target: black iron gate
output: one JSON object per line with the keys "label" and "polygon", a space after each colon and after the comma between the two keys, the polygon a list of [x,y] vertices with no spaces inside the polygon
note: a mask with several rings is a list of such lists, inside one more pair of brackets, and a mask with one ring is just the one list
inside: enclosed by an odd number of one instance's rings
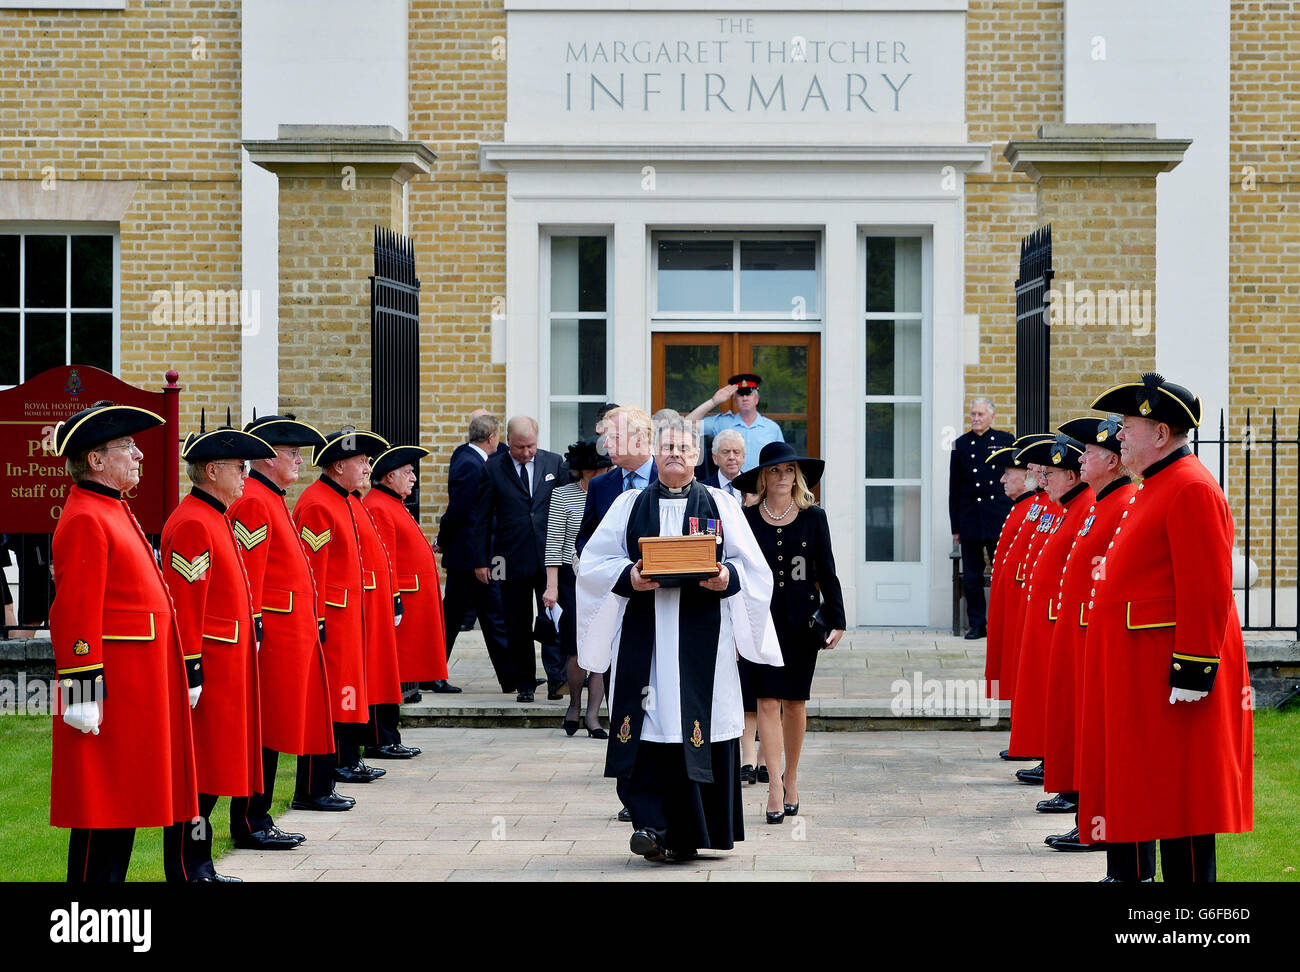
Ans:
{"label": "black iron gate", "polygon": [[[376,227],[374,237],[374,273],[371,278],[372,398],[373,430],[392,444],[419,444],[419,280],[416,275],[413,245],[409,239],[386,228]],[[406,502],[408,509],[419,520],[419,480]]]}
{"label": "black iron gate", "polygon": [[1049,427],[1050,310],[1046,295],[1053,277],[1051,227],[1048,223],[1021,240],[1019,276],[1015,284],[1016,302],[1016,431],[1018,435],[1047,431]]}

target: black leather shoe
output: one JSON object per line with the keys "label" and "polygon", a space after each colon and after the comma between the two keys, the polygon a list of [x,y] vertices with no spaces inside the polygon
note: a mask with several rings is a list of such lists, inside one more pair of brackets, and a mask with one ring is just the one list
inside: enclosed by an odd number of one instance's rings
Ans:
{"label": "black leather shoe", "polygon": [[566,734],[571,737],[575,734],[580,726],[579,720],[571,720],[565,719],[563,722],[563,727]]}
{"label": "black leather shoe", "polygon": [[766,823],[774,825],[777,824],[781,824],[784,820],[786,815],[784,811],[773,812],[771,811],[766,811]]}
{"label": "black leather shoe", "polygon": [[619,822],[632,822],[632,815],[630,809],[626,807],[622,807],[616,816]]}
{"label": "black leather shoe", "polygon": [[669,849],[664,852],[664,861],[671,863],[680,863],[696,859],[699,855],[697,849],[691,849],[675,850]]}
{"label": "black leather shoe", "polygon": [[558,688],[548,688],[547,699],[551,701],[561,700],[567,693]]}
{"label": "black leather shoe", "polygon": [[768,783],[770,780],[768,769],[765,765],[759,765],[756,770],[756,782],[761,783]]}
{"label": "black leather shoe", "polygon": [[800,803],[788,804],[783,804],[784,812],[786,816],[798,816]]}
{"label": "black leather shoe", "polygon": [[607,731],[602,727],[598,726],[594,728],[587,727],[587,731],[589,738],[592,738],[604,740],[609,738]]}
{"label": "black leather shoe", "polygon": [[194,879],[193,883],[243,883],[242,878],[214,873],[211,875],[205,876]]}
{"label": "black leather shoe", "polygon": [[350,798],[342,798],[335,794],[318,797],[295,797],[291,804],[291,808],[297,810],[322,811],[330,811],[339,812],[351,810],[356,802]]}
{"label": "black leather shoe", "polygon": [[273,824],[269,829],[276,833],[277,835],[290,838],[299,844],[306,842],[307,839],[305,835],[300,833],[286,832],[282,830],[277,826]]}
{"label": "black leather shoe", "polygon": [[437,680],[432,683],[432,691],[437,694],[454,694],[461,693],[462,689],[450,683],[446,680]]}
{"label": "black leather shoe", "polygon": [[631,852],[651,861],[661,861],[665,859],[666,848],[662,836],[650,829],[637,829],[631,836],[629,844]]}
{"label": "black leather shoe", "polygon": [[534,692],[519,692],[516,696],[516,702],[523,703],[530,703],[534,702]]}
{"label": "black leather shoe", "polygon": [[1061,795],[1057,795],[1047,800],[1039,801],[1036,806],[1036,811],[1042,813],[1074,813],[1077,809],[1077,804]]}
{"label": "black leather shoe", "polygon": [[405,759],[413,758],[416,754],[397,744],[390,744],[379,747],[366,746],[366,756],[372,758]]}
{"label": "black leather shoe", "polygon": [[1050,845],[1052,849],[1067,852],[1078,852],[1103,851],[1107,849],[1106,844],[1102,842],[1097,842],[1085,844],[1076,839],[1062,839],[1054,842]]}
{"label": "black leather shoe", "polygon": [[297,847],[300,841],[274,828],[251,833],[233,841],[235,847],[244,849],[263,850],[287,850]]}
{"label": "black leather shoe", "polygon": [[368,767],[360,762],[352,766],[344,767],[335,767],[334,771],[336,780],[351,783],[369,783],[386,774],[386,770]]}
{"label": "black leather shoe", "polygon": [[418,756],[422,754],[422,749],[418,747],[411,747],[400,744],[395,744],[397,748],[405,751],[413,757]]}
{"label": "black leather shoe", "polygon": [[1050,835],[1044,839],[1044,843],[1051,847],[1056,841],[1068,840],[1077,840],[1079,835],[1077,826],[1069,832],[1065,834]]}
{"label": "black leather shoe", "polygon": [[356,803],[356,799],[350,796],[339,794],[335,789],[331,794],[334,798],[343,800],[353,807]]}
{"label": "black leather shoe", "polygon": [[1034,761],[1035,757],[1011,756],[1008,750],[1002,750],[999,755],[1002,760],[1009,761]]}
{"label": "black leather shoe", "polygon": [[755,767],[750,764],[743,764],[740,770],[740,775],[742,784],[755,784],[757,781],[757,775]]}
{"label": "black leather shoe", "polygon": [[1043,764],[1039,763],[1036,767],[1016,771],[1015,776],[1017,780],[1023,784],[1041,786],[1043,782]]}
{"label": "black leather shoe", "polygon": [[979,640],[987,637],[987,630],[985,626],[972,627],[964,636],[964,640]]}

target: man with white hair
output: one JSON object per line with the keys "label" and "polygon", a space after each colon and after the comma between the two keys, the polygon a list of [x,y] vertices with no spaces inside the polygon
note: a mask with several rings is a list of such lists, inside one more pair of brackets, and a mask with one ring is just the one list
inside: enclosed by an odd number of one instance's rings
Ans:
{"label": "man with white hair", "polygon": [[1013,445],[1013,435],[991,427],[996,412],[989,399],[981,397],[972,401],[969,414],[970,431],[954,440],[951,454],[949,482],[949,514],[953,540],[960,544],[963,569],[962,574],[969,626],[965,639],[972,640],[987,637],[987,620],[984,587],[985,556],[992,564],[999,533],[1012,504],[999,484],[998,477],[986,463],[987,458],[998,450]]}
{"label": "man with white hair", "polygon": [[746,455],[746,445],[743,435],[735,429],[723,429],[713,438],[711,450],[714,461],[717,466],[717,472],[702,481],[704,485],[719,488],[731,495],[743,504],[744,495],[732,485],[732,481],[742,470]]}

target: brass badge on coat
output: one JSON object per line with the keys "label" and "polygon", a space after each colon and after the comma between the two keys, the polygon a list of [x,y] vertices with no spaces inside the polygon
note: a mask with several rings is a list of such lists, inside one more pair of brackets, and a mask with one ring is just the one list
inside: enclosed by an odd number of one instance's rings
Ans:
{"label": "brass badge on coat", "polygon": [[696,748],[700,748],[704,743],[700,723],[697,719],[694,722],[694,729],[691,738],[692,745]]}
{"label": "brass badge on coat", "polygon": [[630,716],[625,716],[623,722],[617,735],[617,738],[620,743],[626,743],[631,739]]}
{"label": "brass badge on coat", "polygon": [[77,640],[73,647],[73,654],[77,656],[83,656],[89,654],[89,644],[84,640]]}

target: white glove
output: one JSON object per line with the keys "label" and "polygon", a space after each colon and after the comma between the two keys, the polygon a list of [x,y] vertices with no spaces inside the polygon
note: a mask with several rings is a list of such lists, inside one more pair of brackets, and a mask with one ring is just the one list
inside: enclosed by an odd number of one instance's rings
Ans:
{"label": "white glove", "polygon": [[1178,688],[1172,688],[1169,700],[1170,704],[1174,704],[1178,702],[1195,702],[1205,697],[1210,693],[1203,691],[1191,690]]}
{"label": "white glove", "polygon": [[189,703],[192,709],[197,705],[202,691],[202,685],[201,685],[188,689],[189,697]]}
{"label": "white glove", "polygon": [[63,718],[66,724],[84,733],[99,734],[99,726],[102,720],[102,715],[98,701],[72,703],[63,710]]}
{"label": "white glove", "polygon": [[400,625],[402,621],[403,615],[396,615],[395,618],[395,627]]}

